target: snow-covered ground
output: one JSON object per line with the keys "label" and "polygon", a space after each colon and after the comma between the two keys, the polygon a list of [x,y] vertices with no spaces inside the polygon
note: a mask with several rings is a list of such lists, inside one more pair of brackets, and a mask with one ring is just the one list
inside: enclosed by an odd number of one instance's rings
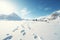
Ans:
{"label": "snow-covered ground", "polygon": [[0,40],[60,40],[60,21],[58,20],[57,22],[57,19],[52,21],[47,22],[35,21],[0,21]]}

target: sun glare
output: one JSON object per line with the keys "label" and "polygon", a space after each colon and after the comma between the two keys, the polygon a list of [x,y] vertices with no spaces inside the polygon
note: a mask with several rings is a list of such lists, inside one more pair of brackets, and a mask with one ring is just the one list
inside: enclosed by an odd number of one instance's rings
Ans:
{"label": "sun glare", "polygon": [[0,14],[3,14],[8,15],[12,13],[13,11],[14,13],[14,9],[15,9],[13,5],[8,2],[4,1],[0,1]]}

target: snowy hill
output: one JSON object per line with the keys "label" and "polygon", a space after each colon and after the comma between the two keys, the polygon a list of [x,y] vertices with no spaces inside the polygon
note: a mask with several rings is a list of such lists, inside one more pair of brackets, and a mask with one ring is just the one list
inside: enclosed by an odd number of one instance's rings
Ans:
{"label": "snowy hill", "polygon": [[12,20],[13,21],[14,20],[18,20],[16,21],[21,20],[23,20],[15,13],[13,13],[9,15],[0,14],[0,20]]}
{"label": "snowy hill", "polygon": [[35,19],[30,20],[32,21],[36,21],[47,22],[53,21],[58,19],[59,21],[60,19],[60,10],[59,12],[57,11],[55,12],[54,12],[51,14],[47,16],[43,16]]}
{"label": "snowy hill", "polygon": [[[0,15],[0,19],[4,19],[0,21],[0,40],[60,40],[60,12],[54,12],[54,13],[48,16],[35,19],[24,19],[20,21],[8,21],[11,20],[17,20],[17,19],[19,20],[22,19],[15,14],[7,15],[9,16],[4,15]],[[6,18],[7,21],[5,21]],[[3,20],[4,20],[4,21],[3,22]]]}

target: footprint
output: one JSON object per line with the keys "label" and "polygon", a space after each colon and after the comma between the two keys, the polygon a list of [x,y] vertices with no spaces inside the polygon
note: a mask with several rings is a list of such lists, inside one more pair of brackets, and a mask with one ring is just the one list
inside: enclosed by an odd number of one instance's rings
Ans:
{"label": "footprint", "polygon": [[2,40],[8,40],[12,39],[13,35],[12,37],[11,35],[7,37]]}
{"label": "footprint", "polygon": [[17,29],[18,31],[19,26],[18,26],[13,30],[14,33]]}
{"label": "footprint", "polygon": [[39,37],[37,35],[33,33],[34,39],[37,39]]}
{"label": "footprint", "polygon": [[21,30],[22,35],[24,36],[26,34],[25,30]]}

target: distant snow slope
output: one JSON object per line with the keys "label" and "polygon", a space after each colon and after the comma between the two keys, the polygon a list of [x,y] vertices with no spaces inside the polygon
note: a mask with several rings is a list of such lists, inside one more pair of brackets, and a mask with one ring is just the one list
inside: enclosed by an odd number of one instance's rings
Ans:
{"label": "distant snow slope", "polygon": [[[0,21],[0,40],[60,40],[60,20],[57,19],[49,22],[48,24],[47,22],[41,22],[41,21]],[[57,20],[58,20],[58,21]]]}
{"label": "distant snow slope", "polygon": [[0,20],[7,20],[18,21],[23,20],[15,13],[13,13],[8,15],[0,14]]}
{"label": "distant snow slope", "polygon": [[47,22],[52,21],[58,19],[60,19],[60,10],[56,11],[51,14],[47,16],[43,16],[35,19],[32,19],[32,21],[38,21]]}

